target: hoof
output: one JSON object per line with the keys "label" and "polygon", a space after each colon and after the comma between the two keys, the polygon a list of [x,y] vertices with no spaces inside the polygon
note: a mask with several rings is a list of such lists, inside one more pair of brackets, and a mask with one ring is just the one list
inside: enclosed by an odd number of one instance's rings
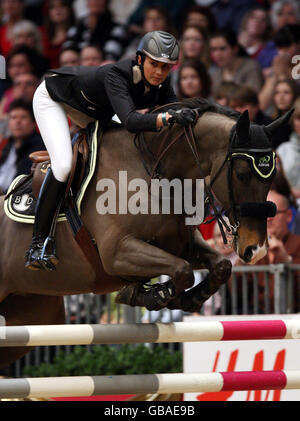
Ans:
{"label": "hoof", "polygon": [[230,261],[226,259],[223,259],[213,268],[211,272],[211,276],[215,279],[220,282],[220,284],[226,283],[229,278],[231,274],[232,269],[232,265]]}
{"label": "hoof", "polygon": [[132,306],[134,306],[134,300],[136,293],[136,291],[135,291],[137,287],[136,285],[130,285],[122,288],[117,294],[115,298],[115,303],[120,304],[124,304]]}
{"label": "hoof", "polygon": [[195,312],[200,312],[201,308],[206,300],[208,300],[211,296],[217,292],[221,285],[227,282],[231,274],[232,266],[231,262],[226,259],[222,259],[211,271],[204,279],[200,284],[186,292],[182,294],[173,301],[170,302],[167,307],[171,309],[177,308],[181,308],[183,311],[192,313]]}

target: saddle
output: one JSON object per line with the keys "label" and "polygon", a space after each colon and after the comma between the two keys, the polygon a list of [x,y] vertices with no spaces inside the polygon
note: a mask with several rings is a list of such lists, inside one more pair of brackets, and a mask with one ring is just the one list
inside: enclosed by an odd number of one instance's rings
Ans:
{"label": "saddle", "polygon": [[[70,173],[67,184],[65,198],[72,187],[72,193],[75,197],[81,185],[86,171],[86,166],[88,161],[89,151],[89,147],[87,141],[87,134],[85,129],[80,129],[76,134],[72,141],[73,145],[73,152],[71,172]],[[35,197],[38,198],[39,192],[48,168],[51,164],[49,155],[47,151],[37,151],[30,154],[29,157],[33,163],[31,170],[33,174],[32,185],[32,191]]]}
{"label": "saddle", "polygon": [[[97,153],[97,141],[93,139],[97,134],[98,128],[98,124],[90,124],[84,129],[80,129],[75,135],[72,140],[73,151],[71,171],[68,180],[65,193],[65,198],[60,209],[58,221],[67,219],[70,225],[74,238],[80,247],[93,269],[98,280],[107,276],[103,268],[95,241],[84,225],[79,214],[80,208],[80,204],[87,186],[94,172],[90,167],[94,167]],[[47,151],[38,151],[30,154],[29,156],[32,161],[31,174],[22,177],[19,183],[17,178],[12,184],[5,198],[5,212],[12,220],[13,208],[16,208],[15,203],[10,203],[14,198],[15,194],[22,195],[22,187],[24,190],[24,196],[28,196],[28,184],[30,184],[32,195],[37,199],[45,176],[49,167],[51,164],[49,155]],[[33,223],[34,219],[31,218],[29,223]],[[27,222],[23,220],[20,222]],[[29,202],[32,203],[33,199]]]}

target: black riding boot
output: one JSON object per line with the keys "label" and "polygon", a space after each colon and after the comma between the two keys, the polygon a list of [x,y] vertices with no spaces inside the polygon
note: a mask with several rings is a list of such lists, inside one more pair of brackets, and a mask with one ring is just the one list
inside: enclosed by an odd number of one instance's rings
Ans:
{"label": "black riding boot", "polygon": [[56,214],[60,207],[65,193],[66,183],[56,180],[50,167],[48,170],[42,185],[37,202],[35,213],[35,220],[33,230],[32,242],[25,256],[26,261],[25,266],[30,269],[37,270],[42,268],[48,270],[54,270],[58,262],[55,247],[55,239],[50,234],[52,223],[55,224]]}

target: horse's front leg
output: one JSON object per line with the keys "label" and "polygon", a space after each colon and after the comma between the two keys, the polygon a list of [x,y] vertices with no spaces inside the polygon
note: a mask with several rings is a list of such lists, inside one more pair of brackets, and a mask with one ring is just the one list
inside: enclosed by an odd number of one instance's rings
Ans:
{"label": "horse's front leg", "polygon": [[125,287],[120,291],[116,299],[117,302],[134,306],[144,306],[150,310],[158,310],[165,307],[168,303],[172,299],[186,289],[192,287],[194,283],[194,278],[193,269],[190,263],[167,252],[132,236],[127,236],[120,241],[113,247],[106,247],[100,251],[101,257],[105,270],[111,275],[123,277],[127,279],[133,278],[149,279],[154,278],[163,274],[168,275],[171,279],[165,283],[155,285],[145,289],[140,281]]}
{"label": "horse's front leg", "polygon": [[231,262],[222,255],[208,245],[203,239],[201,234],[196,229],[194,236],[194,252],[191,261],[192,269],[200,269],[207,268],[209,273],[202,282],[193,288],[186,292],[183,292],[170,302],[167,307],[170,309],[178,308],[190,312],[195,312],[200,310],[204,302],[210,298],[214,294],[218,291],[222,284],[226,283],[230,277],[232,266]]}

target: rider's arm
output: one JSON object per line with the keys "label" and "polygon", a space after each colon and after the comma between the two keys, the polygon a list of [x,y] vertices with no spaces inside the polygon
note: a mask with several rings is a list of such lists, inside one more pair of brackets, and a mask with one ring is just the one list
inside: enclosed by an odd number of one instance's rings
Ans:
{"label": "rider's arm", "polygon": [[168,113],[162,114],[164,113],[156,114],[155,113],[143,114],[137,112],[136,107],[131,97],[129,82],[115,69],[111,69],[107,74],[105,78],[105,88],[109,99],[115,112],[123,124],[129,132],[150,131],[154,131],[158,128],[163,127],[165,119],[166,121],[171,117]]}

